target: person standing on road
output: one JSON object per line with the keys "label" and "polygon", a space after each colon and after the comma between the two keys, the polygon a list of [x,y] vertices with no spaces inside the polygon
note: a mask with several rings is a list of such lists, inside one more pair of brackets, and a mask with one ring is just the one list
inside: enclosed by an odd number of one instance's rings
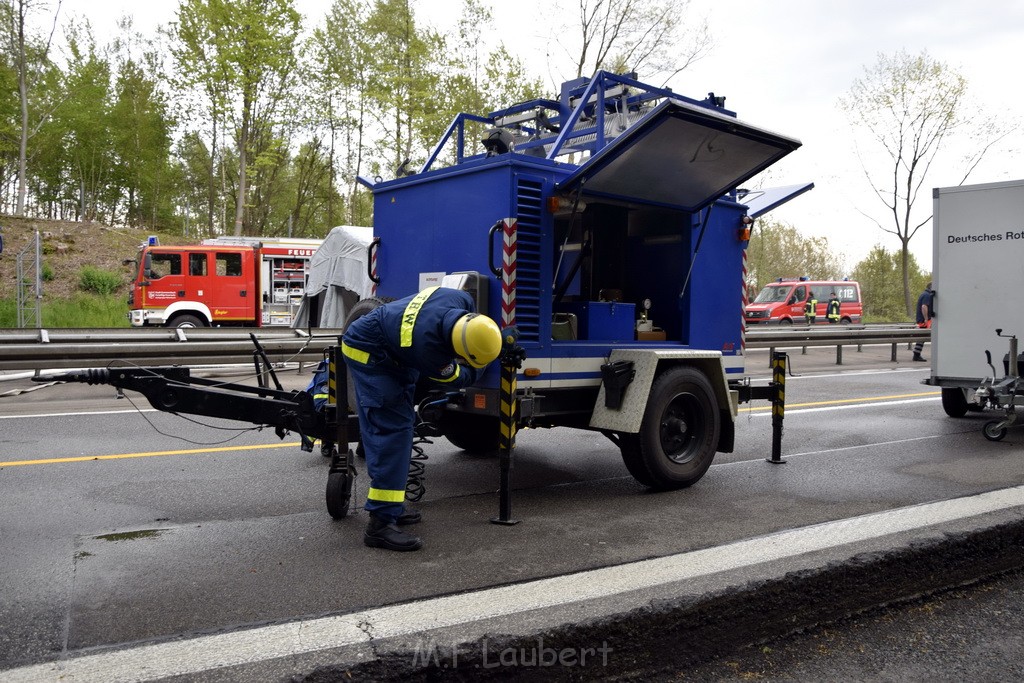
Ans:
{"label": "person standing on road", "polygon": [[404,504],[415,426],[414,394],[417,381],[422,376],[447,389],[455,389],[476,383],[481,370],[498,357],[502,347],[502,333],[491,318],[475,313],[473,298],[464,291],[442,287],[431,287],[413,296],[384,304],[352,322],[343,334],[342,349],[355,389],[361,440],[371,481],[365,508],[371,515],[364,536],[365,545],[397,551],[416,551],[423,541],[397,527],[420,522],[420,512],[405,508]]}
{"label": "person standing on road", "polygon": [[840,322],[840,312],[841,304],[835,292],[832,292],[827,307],[827,318],[830,324],[835,324]]}
{"label": "person standing on road", "polygon": [[[933,306],[933,300],[932,283],[928,282],[924,290],[918,299],[916,310],[916,323],[918,328],[926,329],[930,329],[931,325],[931,320],[934,315]],[[926,359],[921,355],[924,347],[924,340],[920,340],[914,346],[912,360],[920,362],[926,362]]]}
{"label": "person standing on road", "polygon": [[808,294],[808,298],[805,304],[804,312],[806,321],[808,325],[813,325],[816,321],[816,313],[817,301],[812,290]]}

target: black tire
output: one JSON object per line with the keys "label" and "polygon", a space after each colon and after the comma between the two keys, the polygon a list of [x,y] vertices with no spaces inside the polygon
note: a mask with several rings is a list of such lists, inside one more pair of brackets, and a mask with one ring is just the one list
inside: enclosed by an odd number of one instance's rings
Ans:
{"label": "black tire", "polygon": [[500,446],[499,421],[497,417],[445,412],[440,422],[439,426],[443,434],[455,447],[473,454],[484,454],[496,452]]}
{"label": "black tire", "polygon": [[620,434],[620,447],[624,463],[632,476],[641,484],[659,490],[671,490],[687,487],[695,483],[705,474],[715,455],[721,427],[720,416],[711,383],[703,373],[692,367],[676,367],[665,371],[654,380],[639,434]]}
{"label": "black tire", "polygon": [[[356,320],[382,305],[394,299],[390,298],[371,297],[361,300],[356,303],[349,312],[344,322],[343,328],[343,332]],[[350,410],[354,412],[356,408],[356,400],[354,384],[351,377],[351,374],[347,374],[348,398],[348,403]]]}
{"label": "black tire", "polygon": [[1006,427],[998,427],[1002,421],[1000,420],[993,420],[986,423],[983,428],[983,434],[986,439],[994,442],[1001,441],[1006,435],[1008,431]]}
{"label": "black tire", "polygon": [[352,483],[352,476],[343,472],[335,472],[329,474],[326,492],[326,501],[328,512],[332,518],[338,520],[347,516],[351,499]]}
{"label": "black tire", "polygon": [[780,326],[781,325],[785,325],[790,326],[794,324],[792,319],[790,318],[785,318],[779,321]]}
{"label": "black tire", "polygon": [[195,315],[189,314],[177,314],[166,325],[167,327],[182,328],[198,328],[207,327],[205,320]]}
{"label": "black tire", "polygon": [[851,319],[847,317],[843,317],[840,321],[841,326],[842,325],[849,325],[853,324]]}
{"label": "black tire", "polygon": [[964,393],[963,389],[955,387],[946,387],[941,389],[941,401],[944,412],[950,417],[955,418],[960,418],[965,416],[968,411],[968,402]]}
{"label": "black tire", "polygon": [[346,317],[343,328],[343,332],[347,329],[349,325],[366,314],[393,299],[378,297],[371,297],[358,301],[351,309]]}

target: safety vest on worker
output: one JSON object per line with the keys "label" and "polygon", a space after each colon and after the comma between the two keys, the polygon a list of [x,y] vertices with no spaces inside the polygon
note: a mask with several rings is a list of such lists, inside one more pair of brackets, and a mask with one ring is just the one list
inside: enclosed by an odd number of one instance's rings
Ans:
{"label": "safety vest on worker", "polygon": [[833,298],[828,302],[827,317],[830,322],[838,322],[840,319],[840,304],[839,299]]}
{"label": "safety vest on worker", "polygon": [[812,320],[816,317],[816,313],[817,299],[813,298],[809,298],[805,305],[804,314],[807,319]]}
{"label": "safety vest on worker", "polygon": [[381,362],[389,359],[405,367],[414,369],[434,382],[453,388],[468,386],[476,382],[478,375],[477,369],[457,363],[451,340],[452,331],[459,319],[475,308],[472,297],[464,291],[442,287],[426,289],[416,295],[380,306],[355,321],[344,334],[343,353],[359,362]]}

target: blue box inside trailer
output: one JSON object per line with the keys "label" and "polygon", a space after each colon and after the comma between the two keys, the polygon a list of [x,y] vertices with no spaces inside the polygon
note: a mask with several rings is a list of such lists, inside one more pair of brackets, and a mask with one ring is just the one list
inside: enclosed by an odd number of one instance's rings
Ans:
{"label": "blue box inside trailer", "polygon": [[635,336],[635,303],[590,301],[588,302],[572,302],[561,304],[558,308],[560,312],[574,314],[577,319],[577,336],[578,340],[632,341]]}

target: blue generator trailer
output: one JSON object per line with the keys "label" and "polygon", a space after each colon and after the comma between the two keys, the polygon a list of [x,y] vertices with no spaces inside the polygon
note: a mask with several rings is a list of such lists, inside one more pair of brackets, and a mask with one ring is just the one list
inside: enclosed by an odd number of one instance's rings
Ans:
{"label": "blue generator trailer", "polygon": [[[638,82],[633,75],[598,74],[562,84],[559,100],[538,99],[482,116],[459,114],[419,170],[389,180],[361,179],[374,195],[374,239],[370,255],[378,299],[403,297],[433,285],[459,286],[474,294],[479,309],[505,328],[515,328],[525,356],[512,378],[517,405],[513,427],[570,427],[601,431],[619,447],[627,469],[640,483],[660,490],[692,485],[706,472],[716,452],[732,452],[738,403],[755,397],[744,376],[745,252],[753,219],[813,186],[806,184],[765,191],[743,191],[741,185],[800,146],[800,141],[741,122],[714,93],[699,101]],[[472,451],[490,451],[500,445],[503,402],[501,368],[495,363],[475,387],[447,396],[434,423],[455,446]],[[358,316],[377,304],[367,300],[351,311]]]}

